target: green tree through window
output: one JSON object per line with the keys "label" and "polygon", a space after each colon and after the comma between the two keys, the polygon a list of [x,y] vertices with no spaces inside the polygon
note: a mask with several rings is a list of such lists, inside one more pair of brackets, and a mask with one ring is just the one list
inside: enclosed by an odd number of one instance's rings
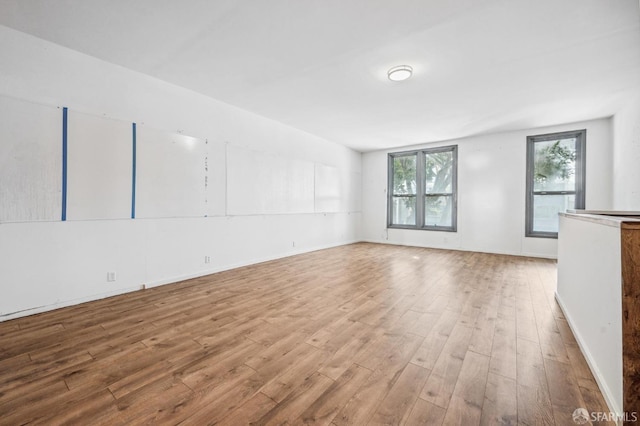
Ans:
{"label": "green tree through window", "polygon": [[572,139],[568,141],[572,146],[565,142],[558,140],[535,151],[534,180],[541,186],[546,186],[554,181],[565,181],[570,179],[575,173],[575,162],[576,158],[575,141],[576,140]]}
{"label": "green tree through window", "polygon": [[389,154],[389,193],[388,208],[388,227],[398,227],[455,231],[456,224],[455,193],[456,188],[457,146],[444,147],[410,152]]}
{"label": "green tree through window", "polygon": [[585,168],[585,146],[586,130],[527,137],[527,195],[526,236],[557,238],[559,222],[558,213],[564,212],[568,209],[584,208]]}
{"label": "green tree through window", "polygon": [[396,223],[400,225],[415,225],[416,219],[417,171],[417,154],[411,154],[395,157],[393,160],[393,171],[392,200],[393,206],[392,210]]}

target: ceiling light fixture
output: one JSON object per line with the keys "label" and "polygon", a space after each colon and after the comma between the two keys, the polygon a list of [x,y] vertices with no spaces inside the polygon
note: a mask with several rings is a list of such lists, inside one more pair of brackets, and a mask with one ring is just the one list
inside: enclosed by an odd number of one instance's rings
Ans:
{"label": "ceiling light fixture", "polygon": [[388,70],[387,75],[390,81],[402,81],[406,80],[412,76],[413,68],[408,65],[399,65],[392,68]]}

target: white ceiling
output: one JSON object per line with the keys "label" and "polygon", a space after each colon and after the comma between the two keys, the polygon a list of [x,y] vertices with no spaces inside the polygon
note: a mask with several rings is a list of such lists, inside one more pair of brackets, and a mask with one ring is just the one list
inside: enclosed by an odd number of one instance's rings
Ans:
{"label": "white ceiling", "polygon": [[[224,0],[0,0],[0,24],[187,88],[353,148],[364,151],[611,116],[630,95],[640,90],[640,17],[638,0]],[[414,67],[414,76],[404,83],[394,83],[385,78],[388,67],[405,63]]]}

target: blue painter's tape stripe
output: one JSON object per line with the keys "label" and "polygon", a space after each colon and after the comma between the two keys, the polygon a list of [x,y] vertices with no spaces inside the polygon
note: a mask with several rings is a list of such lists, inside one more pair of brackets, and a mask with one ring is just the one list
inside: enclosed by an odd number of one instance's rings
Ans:
{"label": "blue painter's tape stripe", "polygon": [[136,123],[132,123],[132,192],[131,215],[132,220],[135,218],[136,196],[136,186],[137,148],[137,142],[136,140],[137,136]]}
{"label": "blue painter's tape stripe", "polygon": [[67,168],[68,164],[67,160],[68,152],[68,129],[67,125],[68,121],[68,111],[67,107],[63,107],[62,151],[62,207],[61,220],[66,222],[67,210]]}

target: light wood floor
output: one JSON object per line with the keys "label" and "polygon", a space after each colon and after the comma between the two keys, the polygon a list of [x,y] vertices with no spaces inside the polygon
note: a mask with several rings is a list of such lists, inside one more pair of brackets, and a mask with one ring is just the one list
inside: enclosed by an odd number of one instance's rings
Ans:
{"label": "light wood floor", "polygon": [[283,259],[11,321],[0,323],[0,424],[174,424],[323,424],[344,425],[407,424],[411,425],[538,424],[572,425],[572,412],[580,406],[592,411],[609,411],[554,297],[556,266],[555,261],[487,254],[366,244],[356,244]]}

